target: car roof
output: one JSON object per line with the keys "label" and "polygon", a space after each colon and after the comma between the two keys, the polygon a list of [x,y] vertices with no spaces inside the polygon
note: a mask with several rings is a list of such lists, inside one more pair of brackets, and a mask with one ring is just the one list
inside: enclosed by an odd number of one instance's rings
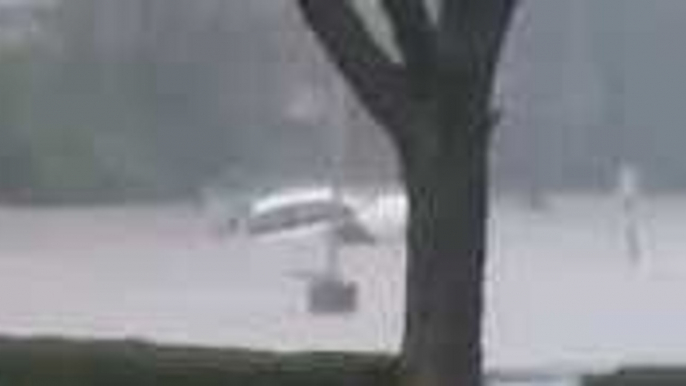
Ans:
{"label": "car roof", "polygon": [[263,212],[287,207],[313,203],[326,202],[336,203],[340,204],[340,200],[336,197],[336,193],[333,188],[324,186],[325,187],[314,187],[292,188],[284,189],[270,193],[263,197],[257,199],[253,204],[253,211],[259,212]]}

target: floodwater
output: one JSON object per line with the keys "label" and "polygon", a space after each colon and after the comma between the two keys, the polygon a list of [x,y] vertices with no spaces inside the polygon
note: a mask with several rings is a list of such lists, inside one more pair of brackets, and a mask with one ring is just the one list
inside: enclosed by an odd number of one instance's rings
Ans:
{"label": "floodwater", "polygon": [[[357,283],[361,292],[358,311],[350,315],[314,316],[307,313],[305,284],[299,273],[320,268],[324,264],[325,238],[318,232],[277,239],[218,238],[191,205],[40,209],[1,208],[0,218],[0,334],[116,338],[139,338],[168,343],[187,343],[216,346],[237,346],[282,350],[397,350],[402,330],[403,250],[399,235],[377,246],[352,247],[343,251],[345,276]],[[548,210],[533,212],[509,200],[500,200],[493,206],[485,344],[488,367],[523,367],[564,366],[583,368],[638,363],[672,364],[686,362],[686,335],[682,331],[686,318],[686,238],[686,197],[662,197],[649,200],[640,208],[640,232],[644,259],[638,264],[627,259],[622,230],[622,217],[615,202],[598,196],[568,196],[556,198]]]}

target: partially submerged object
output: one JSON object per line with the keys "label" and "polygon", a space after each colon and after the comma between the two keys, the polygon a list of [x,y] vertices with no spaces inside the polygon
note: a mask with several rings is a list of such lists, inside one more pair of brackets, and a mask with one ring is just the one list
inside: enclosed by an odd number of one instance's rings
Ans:
{"label": "partially submerged object", "polygon": [[359,296],[357,284],[350,280],[346,280],[343,276],[341,272],[337,267],[333,268],[329,266],[325,269],[321,271],[297,271],[293,273],[293,277],[304,281],[306,285],[307,297],[307,312],[313,315],[322,316],[331,315],[336,316],[350,314],[356,312],[358,308],[358,300]]}
{"label": "partially submerged object", "polygon": [[320,196],[294,196],[290,197],[276,197],[280,198],[291,198],[290,200],[261,202],[257,202],[245,220],[245,230],[248,234],[259,235],[281,232],[297,228],[328,224],[349,219],[355,216],[351,208],[343,202],[332,197]]}
{"label": "partially submerged object", "polygon": [[269,236],[307,229],[323,229],[331,231],[341,244],[373,245],[376,240],[372,233],[359,218],[353,204],[335,194],[331,188],[323,187],[312,188],[286,189],[256,196],[236,203],[226,202],[222,203],[220,199],[207,200],[206,207],[214,230],[223,235],[241,235],[253,237]]}
{"label": "partially submerged object", "polygon": [[645,253],[641,220],[640,202],[642,198],[642,189],[640,175],[638,170],[630,164],[623,164],[618,172],[616,192],[617,197],[621,206],[621,210],[623,226],[623,237],[625,246],[626,254],[630,262],[634,264],[644,263]]}
{"label": "partially submerged object", "polygon": [[269,237],[306,229],[315,229],[325,234],[326,250],[326,266],[321,270],[298,274],[299,279],[304,279],[307,287],[307,308],[310,313],[318,315],[336,315],[356,312],[358,293],[356,283],[344,278],[342,274],[340,248],[351,245],[370,245],[376,242],[374,235],[360,220],[352,204],[331,188],[323,187],[282,190],[263,195],[256,196],[245,205],[233,205],[234,208],[243,208],[239,211],[225,212],[219,216],[223,232],[252,237]]}
{"label": "partially submerged object", "polygon": [[313,314],[318,315],[345,314],[355,312],[357,308],[357,287],[354,282],[347,281],[340,277],[323,274],[312,277],[307,284],[308,296],[308,311]]}

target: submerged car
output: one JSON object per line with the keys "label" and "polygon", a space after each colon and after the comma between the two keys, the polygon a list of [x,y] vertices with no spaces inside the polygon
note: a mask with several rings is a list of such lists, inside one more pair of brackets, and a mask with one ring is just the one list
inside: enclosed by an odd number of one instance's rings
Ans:
{"label": "submerged car", "polygon": [[258,235],[279,232],[298,228],[333,224],[348,221],[354,218],[354,210],[342,198],[336,196],[330,189],[302,189],[300,190],[290,190],[273,192],[265,197],[258,198],[253,204],[250,209],[244,225],[248,234]]}
{"label": "submerged car", "polygon": [[256,237],[281,234],[294,231],[309,230],[332,230],[334,235],[345,243],[374,243],[374,236],[360,219],[359,206],[349,197],[345,197],[329,187],[305,187],[274,190],[269,192],[245,197],[223,197],[209,196],[205,198],[205,209],[215,230],[224,235],[239,235]]}

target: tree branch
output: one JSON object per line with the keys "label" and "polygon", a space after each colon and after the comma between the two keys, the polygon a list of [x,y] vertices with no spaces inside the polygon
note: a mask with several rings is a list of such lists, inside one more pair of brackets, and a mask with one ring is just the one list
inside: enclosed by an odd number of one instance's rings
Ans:
{"label": "tree branch", "polygon": [[450,66],[459,66],[480,67],[479,69],[471,68],[471,70],[485,71],[486,76],[492,76],[498,61],[500,52],[515,9],[520,0],[448,0],[443,2],[439,30],[439,40],[441,60],[445,61]]}
{"label": "tree branch", "polygon": [[407,84],[401,67],[394,63],[375,41],[348,0],[297,0],[303,18],[320,42],[329,58],[338,68],[352,90],[372,116],[394,136],[399,135],[406,119],[402,116],[408,95]]}
{"label": "tree branch", "polygon": [[391,23],[395,41],[403,58],[413,91],[421,97],[426,96],[433,85],[433,77],[436,64],[436,32],[424,0],[382,0],[382,4]]}

